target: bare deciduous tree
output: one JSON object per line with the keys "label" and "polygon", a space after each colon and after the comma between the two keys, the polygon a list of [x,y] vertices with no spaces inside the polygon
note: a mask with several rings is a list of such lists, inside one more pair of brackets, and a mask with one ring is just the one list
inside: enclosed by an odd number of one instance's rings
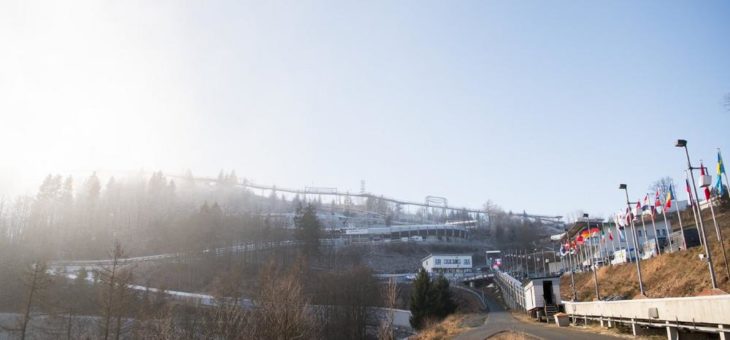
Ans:
{"label": "bare deciduous tree", "polygon": [[654,182],[648,189],[653,193],[658,191],[660,196],[660,198],[662,198],[666,197],[667,192],[671,189],[669,188],[674,185],[673,180],[671,177],[662,177]]}
{"label": "bare deciduous tree", "polygon": [[47,273],[47,267],[44,261],[35,261],[27,269],[23,278],[23,283],[27,290],[27,296],[23,311],[22,317],[20,323],[21,340],[26,339],[28,325],[32,316],[32,310],[35,304],[43,299],[43,294],[52,282],[51,278]]}
{"label": "bare deciduous tree", "polygon": [[383,293],[384,305],[388,310],[378,329],[378,339],[383,340],[395,340],[394,327],[394,312],[391,310],[396,307],[398,295],[398,288],[395,279],[391,278]]}
{"label": "bare deciduous tree", "polygon": [[313,313],[308,306],[309,301],[305,298],[300,282],[297,278],[297,273],[293,270],[283,273],[271,263],[264,271],[261,277],[261,286],[256,301],[257,305],[256,316],[256,337],[264,339],[315,339],[318,331]]}
{"label": "bare deciduous tree", "polygon": [[[113,330],[115,339],[119,339],[122,331],[122,317],[127,311],[127,307],[132,294],[128,286],[131,282],[133,276],[131,269],[123,268],[123,263],[122,261],[125,256],[124,250],[119,242],[115,242],[114,248],[110,254],[111,260],[111,264],[99,271],[99,278],[103,286],[102,306],[101,331],[105,340],[108,340]],[[116,323],[112,324],[112,317]]]}

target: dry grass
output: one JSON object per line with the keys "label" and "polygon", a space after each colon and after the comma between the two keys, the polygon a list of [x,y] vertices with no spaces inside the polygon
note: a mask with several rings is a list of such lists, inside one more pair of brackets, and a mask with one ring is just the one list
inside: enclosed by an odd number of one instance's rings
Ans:
{"label": "dry grass", "polygon": [[429,340],[450,339],[474,327],[477,327],[483,325],[486,315],[487,314],[454,314],[449,316],[441,322],[428,323],[426,327],[416,335],[410,337],[411,340]]}
{"label": "dry grass", "polygon": [[535,340],[540,339],[524,333],[522,333],[509,331],[505,331],[496,334],[486,339],[499,340]]}
{"label": "dry grass", "polygon": [[[688,250],[659,256],[641,262],[642,274],[646,295],[650,297],[677,297],[696,296],[710,287],[710,280],[706,262],[700,261],[698,255],[703,252],[703,247],[695,247]],[[634,263],[599,268],[598,279],[601,296],[617,295],[626,298],[634,298],[639,292],[636,268]],[[719,287],[726,292],[730,292],[730,282],[726,274],[725,264],[709,212],[703,212],[703,216],[709,218],[704,222],[709,244],[712,251],[715,270]],[[579,301],[589,301],[594,299],[594,285],[592,273],[588,272],[575,275],[576,289]],[[724,211],[718,216],[718,223],[722,229],[726,249],[730,251],[730,212]],[[570,275],[564,275],[561,280],[561,295],[564,300],[568,300],[572,298]]]}

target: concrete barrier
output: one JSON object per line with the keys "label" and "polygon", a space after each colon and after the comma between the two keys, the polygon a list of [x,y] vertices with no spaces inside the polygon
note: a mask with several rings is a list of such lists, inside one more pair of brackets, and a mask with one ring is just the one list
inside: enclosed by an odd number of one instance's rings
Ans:
{"label": "concrete barrier", "polygon": [[720,325],[730,325],[730,295],[716,295],[714,296],[646,299],[611,301],[577,302],[565,301],[565,312],[577,316],[623,318],[633,319],[678,323],[698,323]]}

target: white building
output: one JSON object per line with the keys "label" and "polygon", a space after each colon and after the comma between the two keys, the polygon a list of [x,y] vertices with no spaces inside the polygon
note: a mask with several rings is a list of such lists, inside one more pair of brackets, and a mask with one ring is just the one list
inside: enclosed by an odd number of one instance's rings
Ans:
{"label": "white building", "polygon": [[[560,287],[560,277],[544,277],[540,278],[534,278],[524,286],[525,306],[525,310],[534,317],[548,315],[557,312],[556,306],[561,304]],[[546,309],[546,307],[554,307],[550,310]],[[539,310],[541,314],[537,314]]]}
{"label": "white building", "polygon": [[422,266],[430,275],[438,275],[442,274],[447,277],[462,277],[466,273],[471,273],[473,267],[472,256],[463,254],[430,254],[422,260]]}

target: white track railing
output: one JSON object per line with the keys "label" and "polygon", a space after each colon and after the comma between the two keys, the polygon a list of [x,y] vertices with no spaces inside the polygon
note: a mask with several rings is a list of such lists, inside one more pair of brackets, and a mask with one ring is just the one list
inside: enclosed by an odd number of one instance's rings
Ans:
{"label": "white track railing", "polygon": [[669,298],[624,300],[619,301],[565,302],[565,311],[571,316],[574,321],[587,320],[599,321],[602,325],[606,323],[623,323],[631,326],[635,333],[637,326],[643,326],[667,328],[668,335],[678,329],[684,329],[702,332],[719,333],[723,335],[730,329],[730,295],[715,295],[712,296]]}
{"label": "white track railing", "polygon": [[525,303],[524,288],[521,282],[504,272],[495,271],[495,281],[502,291],[502,295],[509,307],[515,310],[525,310]]}

